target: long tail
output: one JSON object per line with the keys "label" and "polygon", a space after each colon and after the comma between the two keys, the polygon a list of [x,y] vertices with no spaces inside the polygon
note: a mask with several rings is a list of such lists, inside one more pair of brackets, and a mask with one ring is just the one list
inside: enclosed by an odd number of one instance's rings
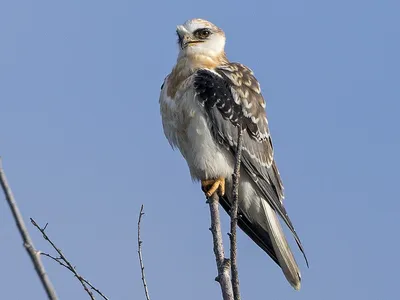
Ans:
{"label": "long tail", "polygon": [[[250,219],[240,212],[240,217],[238,222],[239,227],[262,249],[280,266],[284,274],[288,280],[295,289],[299,289],[301,277],[300,272],[292,253],[288,245],[278,218],[275,212],[274,212],[266,201],[262,201],[263,209],[265,211],[265,215],[261,219],[268,219],[268,222],[263,222],[263,225],[255,221]],[[220,197],[220,203],[229,215],[231,206],[230,203],[226,197]]]}
{"label": "long tail", "polygon": [[283,231],[280,223],[278,217],[275,212],[266,201],[261,201],[263,207],[266,214],[266,220],[267,230],[275,253],[280,266],[285,276],[291,285],[297,290],[299,290],[301,285],[301,276],[299,268],[288,244]]}

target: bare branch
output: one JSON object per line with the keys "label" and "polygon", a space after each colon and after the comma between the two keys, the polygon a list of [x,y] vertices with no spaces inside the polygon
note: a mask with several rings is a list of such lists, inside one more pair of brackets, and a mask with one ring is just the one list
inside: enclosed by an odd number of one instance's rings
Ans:
{"label": "bare branch", "polygon": [[6,176],[2,166],[1,157],[0,159],[0,181],[1,185],[17,226],[24,243],[24,246],[30,257],[35,269],[37,274],[40,279],[49,299],[54,300],[58,299],[54,288],[49,278],[41,261],[40,256],[40,252],[36,250],[34,246],[24,222],[20,211],[14,198],[13,194],[6,178]]}
{"label": "bare branch", "polygon": [[232,176],[233,181],[232,202],[231,214],[230,243],[231,275],[232,273],[232,286],[235,300],[240,300],[240,294],[238,273],[237,262],[237,233],[236,235],[238,216],[238,208],[240,169],[242,152],[243,134],[241,124],[238,127],[238,133],[237,148],[235,165],[234,172]]}
{"label": "bare branch", "polygon": [[141,270],[141,273],[144,290],[146,299],[149,300],[150,300],[150,298],[148,290],[145,276],[144,265],[142,255],[142,241],[140,238],[140,227],[142,216],[144,215],[143,208],[144,210],[144,206],[142,203],[138,220],[138,253]]}
{"label": "bare branch", "polygon": [[227,259],[225,257],[223,246],[222,236],[221,229],[219,211],[219,197],[216,192],[208,199],[208,203],[210,207],[211,221],[211,230],[213,238],[214,252],[218,271],[218,275],[215,280],[220,283],[222,295],[224,300],[234,300],[233,292],[232,287],[232,283],[230,277],[230,261]]}
{"label": "bare branch", "polygon": [[[41,252],[41,255],[45,256],[53,260],[70,271],[73,272],[69,266],[63,262],[62,258],[60,257],[57,258],[47,253]],[[91,289],[95,291],[105,300],[109,300],[102,292],[92,285],[89,281],[82,277],[79,278],[84,281],[87,285],[89,285]]]}
{"label": "bare branch", "polygon": [[58,253],[59,257],[60,258],[56,258],[51,256],[47,254],[42,254],[56,261],[63,266],[72,272],[79,281],[88,295],[89,295],[92,300],[96,299],[95,298],[92,292],[88,287],[87,285],[88,285],[101,296],[105,299],[108,300],[108,298],[103,295],[99,290],[95,288],[85,279],[80,275],[61,251],[53,242],[47,235],[45,232],[45,228],[46,229],[48,224],[47,224],[42,228],[37,224],[33,218],[30,218],[31,222],[42,234],[44,239],[50,243],[54,250]]}

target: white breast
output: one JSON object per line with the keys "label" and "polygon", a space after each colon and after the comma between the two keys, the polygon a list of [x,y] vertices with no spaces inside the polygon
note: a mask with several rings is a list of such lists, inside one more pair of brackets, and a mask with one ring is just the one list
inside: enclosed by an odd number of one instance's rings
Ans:
{"label": "white breast", "polygon": [[164,132],[169,142],[173,148],[178,148],[186,160],[188,164],[192,178],[196,180],[212,179],[222,176],[226,178],[230,178],[233,172],[234,161],[233,156],[229,152],[214,141],[205,113],[204,109],[197,100],[189,78],[187,83],[182,85],[187,87],[180,90],[176,95],[175,100],[168,97],[166,92],[168,87],[167,80],[161,92],[160,99],[160,107]]}

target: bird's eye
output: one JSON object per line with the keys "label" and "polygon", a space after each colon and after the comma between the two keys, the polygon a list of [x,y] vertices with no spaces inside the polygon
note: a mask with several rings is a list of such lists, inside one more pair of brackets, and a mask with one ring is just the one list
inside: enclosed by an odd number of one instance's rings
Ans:
{"label": "bird's eye", "polygon": [[196,37],[201,39],[205,39],[210,36],[211,32],[210,30],[206,29],[198,29],[200,30],[196,30],[194,34]]}

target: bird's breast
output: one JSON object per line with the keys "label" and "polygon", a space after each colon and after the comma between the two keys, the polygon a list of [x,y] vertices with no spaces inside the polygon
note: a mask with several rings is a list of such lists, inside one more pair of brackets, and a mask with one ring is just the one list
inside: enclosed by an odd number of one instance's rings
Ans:
{"label": "bird's breast", "polygon": [[230,152],[220,145],[214,138],[212,132],[211,127],[204,109],[197,100],[193,89],[189,89],[175,100],[165,98],[160,101],[161,111],[165,135],[172,146],[178,148],[185,159],[189,167],[191,175],[194,180],[200,180],[216,178],[221,176],[226,177],[230,177],[233,171],[233,158]]}

